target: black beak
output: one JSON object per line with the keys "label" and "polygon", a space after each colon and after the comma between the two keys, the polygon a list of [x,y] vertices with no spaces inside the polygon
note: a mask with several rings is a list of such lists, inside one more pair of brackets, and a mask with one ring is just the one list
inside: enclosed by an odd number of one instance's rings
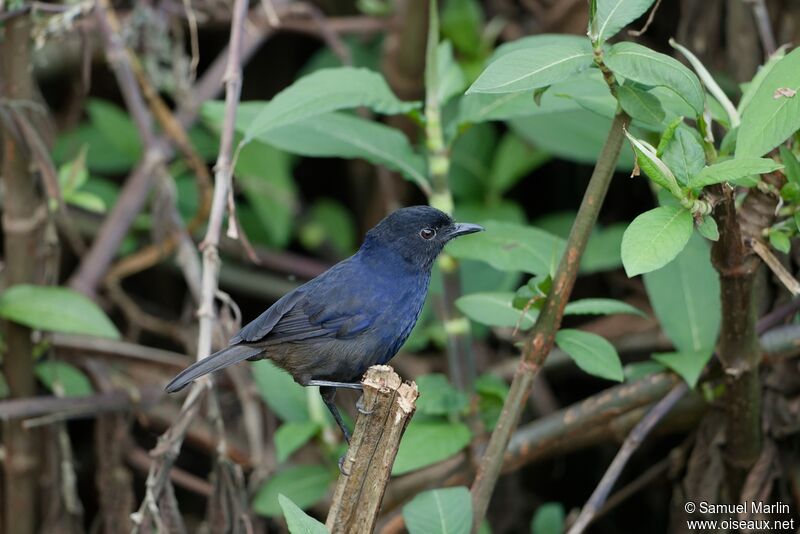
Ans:
{"label": "black beak", "polygon": [[461,236],[479,232],[485,230],[484,227],[477,224],[467,223],[454,223],[450,228],[446,235],[448,240]]}

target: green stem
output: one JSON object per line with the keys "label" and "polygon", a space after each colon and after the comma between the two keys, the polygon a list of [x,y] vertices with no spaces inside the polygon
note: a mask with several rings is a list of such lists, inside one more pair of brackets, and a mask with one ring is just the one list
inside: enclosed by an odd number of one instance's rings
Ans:
{"label": "green stem", "polygon": [[556,332],[560,326],[564,310],[577,277],[580,261],[589,237],[595,224],[614,171],[624,138],[624,130],[630,118],[620,112],[615,117],[593,172],[568,239],[565,252],[561,260],[543,309],[524,345],[523,353],[500,417],[479,465],[477,474],[471,490],[473,502],[473,532],[476,532],[486,513],[492,493],[502,468],[504,455],[510,438],[517,424],[535,377],[553,346]]}

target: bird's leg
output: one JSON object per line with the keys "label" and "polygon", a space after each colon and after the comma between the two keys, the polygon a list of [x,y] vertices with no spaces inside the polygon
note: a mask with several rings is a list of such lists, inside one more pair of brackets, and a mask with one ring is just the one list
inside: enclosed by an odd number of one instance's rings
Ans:
{"label": "bird's leg", "polygon": [[317,386],[331,388],[339,388],[356,389],[361,390],[363,388],[361,383],[354,383],[340,382],[321,380],[310,380],[304,385],[313,386]]}
{"label": "bird's leg", "polygon": [[[314,386],[337,388],[342,388],[363,390],[362,383],[352,383],[338,382],[319,380],[310,380],[307,385]],[[358,412],[364,415],[369,415],[373,412],[365,408],[362,400],[363,396],[359,398],[356,404],[356,408]]]}
{"label": "bird's leg", "polygon": [[336,392],[336,388],[332,386],[323,385],[325,386],[320,387],[320,394],[323,401],[333,416],[336,422],[342,431],[349,446],[350,440],[350,434],[346,427],[339,411],[334,401]]}

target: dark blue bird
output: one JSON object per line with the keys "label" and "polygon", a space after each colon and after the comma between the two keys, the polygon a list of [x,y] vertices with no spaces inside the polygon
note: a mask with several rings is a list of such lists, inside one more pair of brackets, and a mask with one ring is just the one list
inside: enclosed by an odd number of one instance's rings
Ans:
{"label": "dark blue bird", "polygon": [[175,377],[165,388],[169,393],[178,391],[197,378],[241,361],[267,358],[288,372],[302,386],[320,386],[321,396],[348,440],[349,436],[334,402],[336,387],[360,389],[360,378],[370,366],[387,363],[402,346],[417,321],[425,300],[433,263],[447,242],[454,238],[483,230],[480,225],[456,223],[444,213],[427,205],[398,209],[368,232],[359,251],[310,281],[285,295],[231,339],[228,347],[190,366]]}

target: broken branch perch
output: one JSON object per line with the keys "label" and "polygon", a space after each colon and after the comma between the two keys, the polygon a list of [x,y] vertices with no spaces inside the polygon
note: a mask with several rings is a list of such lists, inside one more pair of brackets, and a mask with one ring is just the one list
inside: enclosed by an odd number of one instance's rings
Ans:
{"label": "broken branch perch", "polygon": [[415,402],[418,396],[416,383],[404,383],[390,366],[371,366],[362,381],[363,394],[360,404],[360,411],[348,451],[342,463],[342,472],[337,483],[326,525],[331,532],[372,532],[374,527],[402,435],[415,410]]}

